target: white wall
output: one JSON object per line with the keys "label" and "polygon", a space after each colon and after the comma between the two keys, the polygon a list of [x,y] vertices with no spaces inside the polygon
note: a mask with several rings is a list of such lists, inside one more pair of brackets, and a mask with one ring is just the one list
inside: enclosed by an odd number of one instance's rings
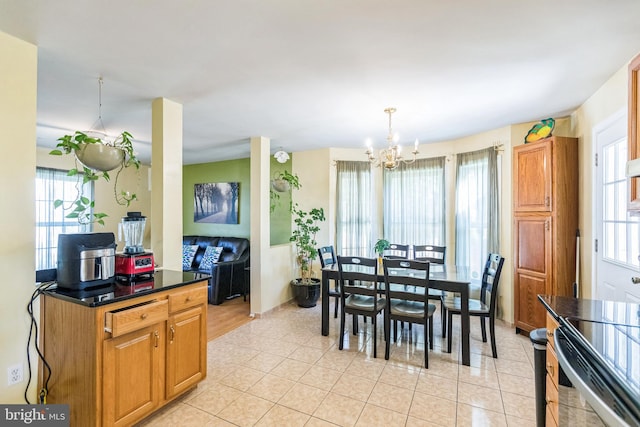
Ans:
{"label": "white wall", "polygon": [[[3,153],[0,157],[0,237],[0,270],[2,274],[2,297],[0,303],[0,403],[24,403],[23,397],[26,381],[7,387],[7,368],[17,364],[23,367],[25,381],[27,376],[27,343],[30,321],[26,308],[35,287],[35,215],[34,211],[36,155],[35,151],[36,131],[37,47],[0,32],[0,101],[0,128],[2,132],[0,143]],[[35,376],[29,389],[30,401],[34,403],[37,378],[37,361],[32,351],[32,369]]]}

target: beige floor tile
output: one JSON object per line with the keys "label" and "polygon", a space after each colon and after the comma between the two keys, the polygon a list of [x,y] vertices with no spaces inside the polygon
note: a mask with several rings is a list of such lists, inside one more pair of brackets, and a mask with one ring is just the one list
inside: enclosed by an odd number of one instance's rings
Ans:
{"label": "beige floor tile", "polygon": [[376,384],[376,382],[362,377],[348,374],[343,374],[338,380],[331,390],[334,393],[350,397],[365,402],[367,401],[372,391]]}
{"label": "beige floor tile", "polygon": [[517,361],[504,359],[496,359],[496,371],[500,373],[505,373],[517,376],[528,378],[534,378],[534,372],[532,367],[528,360],[521,361]]}
{"label": "beige floor tile", "polygon": [[171,427],[178,425],[186,427],[190,427],[205,426],[214,421],[216,417],[211,414],[189,405],[181,404],[174,410],[168,413],[159,413],[151,416],[138,424],[139,427],[148,426]]}
{"label": "beige floor tile", "polygon": [[299,380],[313,365],[306,363],[290,359],[284,359],[279,365],[272,369],[270,373],[274,375],[289,379],[293,381]]}
{"label": "beige floor tile", "polygon": [[407,414],[413,398],[414,391],[402,387],[398,387],[380,382],[378,382],[374,388],[367,402],[368,403],[404,414]]}
{"label": "beige floor tile", "polygon": [[416,391],[409,411],[409,416],[413,417],[439,425],[446,426],[456,426],[456,420],[457,402],[425,394]]}
{"label": "beige floor tile", "polygon": [[507,427],[507,423],[505,414],[500,412],[496,412],[461,403],[459,403],[457,409],[457,420],[456,427],[488,426],[503,427]]}
{"label": "beige floor tile", "polygon": [[311,364],[315,363],[324,355],[324,351],[316,348],[304,346],[300,346],[295,350],[289,354],[288,358]]}
{"label": "beige floor tile", "polygon": [[239,426],[254,426],[274,405],[274,403],[245,393],[224,409],[217,414],[218,417]]}
{"label": "beige floor tile", "polygon": [[354,426],[360,415],[364,407],[365,403],[361,401],[347,397],[334,393],[329,393],[313,414],[314,417],[319,418],[340,426]]}
{"label": "beige floor tile", "polygon": [[447,379],[443,377],[435,375],[431,375],[427,370],[423,370],[420,375],[416,387],[416,391],[422,393],[450,400],[455,401],[457,400],[457,395],[458,381]]}
{"label": "beige floor tile", "polygon": [[370,380],[377,381],[385,367],[386,364],[383,356],[381,360],[370,358],[355,357],[345,372],[349,374],[366,378]]}
{"label": "beige floor tile", "polygon": [[311,417],[308,415],[280,405],[275,404],[259,421],[255,426],[266,427],[301,427],[305,425]]}
{"label": "beige floor tile", "polygon": [[329,422],[318,418],[312,417],[311,417],[307,423],[306,422],[305,427],[335,427],[335,424]]}
{"label": "beige floor tile", "polygon": [[406,427],[435,427],[440,426],[443,424],[432,423],[422,419],[410,416],[409,416],[406,423]]}
{"label": "beige floor tile", "polygon": [[276,402],[290,390],[296,383],[288,379],[269,374],[267,374],[249,389],[247,392],[255,396],[274,402]]}
{"label": "beige floor tile", "polygon": [[279,404],[306,414],[312,415],[324,399],[328,393],[328,392],[318,388],[299,383],[297,383],[277,402]]}
{"label": "beige floor tile", "polygon": [[346,370],[356,356],[356,353],[352,352],[342,351],[338,349],[337,345],[333,345],[316,363],[315,365],[336,370],[342,372],[346,371]]}
{"label": "beige floor tile", "polygon": [[299,382],[305,384],[313,386],[327,391],[331,390],[342,374],[338,371],[332,369],[315,366],[310,369],[300,378]]}
{"label": "beige floor tile", "polygon": [[252,369],[257,370],[264,372],[269,372],[281,363],[285,358],[282,356],[277,355],[268,353],[260,353],[243,364],[243,365]]}
{"label": "beige floor tile", "polygon": [[410,390],[414,390],[419,377],[421,370],[420,368],[412,365],[400,365],[386,364],[383,371],[378,380],[380,382],[406,388]]}
{"label": "beige floor tile", "polygon": [[524,419],[516,417],[512,415],[506,415],[507,423],[508,427],[536,427],[537,425],[535,420],[533,419]]}
{"label": "beige floor tile", "polygon": [[504,373],[498,373],[499,386],[499,390],[530,397],[535,397],[535,380],[532,378],[526,378],[519,376],[512,375]]}
{"label": "beige floor tile", "polygon": [[459,382],[458,387],[458,402],[463,403],[480,408],[502,413],[504,412],[500,390],[492,388],[480,386],[463,382]]}
{"label": "beige floor tile", "polygon": [[519,418],[535,420],[535,398],[507,392],[502,392],[502,399],[504,406],[504,411],[507,415],[511,415]]}
{"label": "beige floor tile", "polygon": [[190,405],[215,415],[232,403],[244,393],[234,388],[220,384],[217,387],[206,390],[187,402]]}
{"label": "beige floor tile", "polygon": [[223,378],[219,381],[220,383],[237,389],[241,391],[245,391],[247,390],[256,383],[262,378],[264,377],[265,373],[261,371],[256,370],[249,368],[242,369],[238,369]]}
{"label": "beige floor tile", "polygon": [[495,369],[486,369],[469,366],[459,366],[459,381],[461,382],[479,385],[492,388],[499,389],[500,385],[498,379],[498,375]]}
{"label": "beige floor tile", "polygon": [[405,414],[401,414],[397,412],[370,404],[366,404],[361,414],[356,423],[356,427],[370,427],[374,426],[393,427],[404,427],[406,423],[407,417]]}

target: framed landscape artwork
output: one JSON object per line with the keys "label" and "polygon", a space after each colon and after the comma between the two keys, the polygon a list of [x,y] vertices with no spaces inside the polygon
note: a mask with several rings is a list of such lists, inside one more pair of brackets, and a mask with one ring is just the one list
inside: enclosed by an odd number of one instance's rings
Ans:
{"label": "framed landscape artwork", "polygon": [[206,183],[194,185],[194,222],[199,223],[234,224],[238,224],[238,218],[239,182],[231,182],[229,183]]}

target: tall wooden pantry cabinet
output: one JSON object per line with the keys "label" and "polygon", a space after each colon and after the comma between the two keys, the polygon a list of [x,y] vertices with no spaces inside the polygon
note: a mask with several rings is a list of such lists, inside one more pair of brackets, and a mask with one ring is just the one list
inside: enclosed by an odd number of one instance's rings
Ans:
{"label": "tall wooden pantry cabinet", "polygon": [[578,227],[578,143],[576,138],[554,136],[536,142],[513,147],[513,203],[514,221],[513,225],[514,241],[514,309],[516,332],[526,332],[546,326],[545,310],[537,298],[537,294],[572,296],[576,261],[576,234]]}

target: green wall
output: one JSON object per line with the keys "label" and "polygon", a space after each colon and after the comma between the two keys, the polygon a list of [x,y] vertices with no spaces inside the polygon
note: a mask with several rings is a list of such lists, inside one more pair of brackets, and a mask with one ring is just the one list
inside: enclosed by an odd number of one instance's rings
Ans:
{"label": "green wall", "polygon": [[[183,235],[225,236],[250,238],[250,158],[183,166]],[[194,223],[194,184],[214,183],[215,182],[240,182],[239,189],[238,224],[222,224]],[[290,196],[282,193],[279,203],[271,214],[271,245],[288,243],[291,232],[291,215],[289,211]],[[278,163],[272,158],[270,167],[273,175],[284,169],[291,171],[290,162],[285,165]]]}

